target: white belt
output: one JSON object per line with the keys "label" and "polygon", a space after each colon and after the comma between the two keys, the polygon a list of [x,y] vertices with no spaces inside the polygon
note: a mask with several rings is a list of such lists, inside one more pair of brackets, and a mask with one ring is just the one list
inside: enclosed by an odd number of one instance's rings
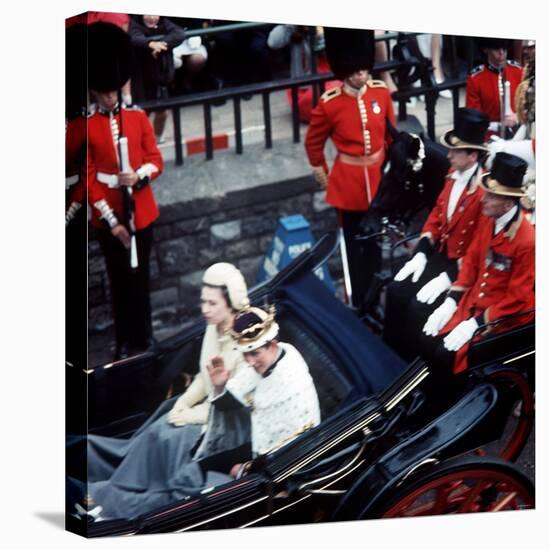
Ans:
{"label": "white belt", "polygon": [[68,176],[66,178],[66,189],[69,189],[72,185],[76,184],[79,180],[79,174],[74,174],[76,175]]}
{"label": "white belt", "polygon": [[119,186],[118,179],[118,175],[114,174],[110,174],[99,172],[97,172],[96,176],[98,181],[99,181],[105,184],[110,188],[118,188]]}

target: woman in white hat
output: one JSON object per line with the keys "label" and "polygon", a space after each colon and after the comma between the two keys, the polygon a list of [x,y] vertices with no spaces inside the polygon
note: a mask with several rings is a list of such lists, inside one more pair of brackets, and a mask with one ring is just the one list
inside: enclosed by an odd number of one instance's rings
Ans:
{"label": "woman in white hat", "polygon": [[[193,460],[194,449],[206,428],[209,410],[208,397],[213,390],[208,371],[213,357],[222,357],[228,369],[234,371],[245,364],[242,353],[234,349],[234,342],[229,334],[236,312],[249,305],[245,280],[239,270],[230,263],[218,263],[210,267],[203,276],[201,296],[202,313],[207,323],[201,351],[199,371],[188,388],[174,404],[170,401],[163,403],[146,423],[129,439],[112,438],[91,435],[87,437],[88,461],[88,495],[101,509],[103,518],[133,518],[154,508],[168,504],[211,485],[226,481],[226,476],[214,473],[203,474],[197,462]],[[228,413],[227,418],[221,418],[232,429],[225,429],[213,440],[209,437],[209,450],[213,453],[249,446],[250,436],[250,412],[243,409]]]}
{"label": "woman in white hat", "polygon": [[168,422],[176,426],[181,426],[185,424],[207,424],[209,404],[206,398],[211,393],[212,387],[208,371],[212,358],[219,355],[223,357],[228,369],[232,371],[238,367],[243,361],[242,354],[234,350],[234,344],[229,334],[236,312],[244,308],[249,304],[246,284],[242,275],[236,267],[228,263],[218,263],[211,266],[205,273],[202,280],[201,303],[202,314],[208,324],[203,340],[200,358],[200,370],[184,394],[179,398],[168,416]]}

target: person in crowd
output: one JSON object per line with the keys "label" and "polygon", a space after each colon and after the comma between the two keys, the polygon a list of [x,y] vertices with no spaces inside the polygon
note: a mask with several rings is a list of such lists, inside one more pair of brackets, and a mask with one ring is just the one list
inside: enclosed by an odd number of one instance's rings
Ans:
{"label": "person in crowd", "polygon": [[[236,375],[245,365],[242,353],[236,349],[230,333],[236,313],[248,306],[247,286],[243,276],[233,264],[217,263],[207,269],[202,278],[201,301],[202,314],[207,324],[201,347],[198,372],[184,393],[163,402],[146,423],[129,438],[121,438],[87,435],[88,481],[88,494],[96,505],[101,506],[102,517],[133,517],[152,508],[170,503],[185,495],[198,493],[206,484],[226,480],[227,476],[213,473],[202,475],[200,466],[193,458],[229,451],[229,457],[245,459],[250,456],[250,418],[248,410],[242,409],[215,414],[215,426],[211,427],[209,396],[213,398],[213,387],[208,373],[213,361],[222,361],[227,374]],[[203,435],[204,440],[198,450],[197,445]],[[74,452],[82,451],[75,444]]]}
{"label": "person in crowd", "polygon": [[[487,163],[489,169],[497,152],[504,152],[518,156],[527,162],[528,168],[523,182],[526,194],[521,201],[523,208],[527,211],[531,221],[535,224],[535,208],[536,188],[535,184],[536,174],[536,145],[535,82],[535,52],[531,51],[531,55],[523,71],[523,79],[517,88],[515,99],[515,108],[520,126],[518,128],[512,139],[508,140],[501,139],[497,136],[491,136],[491,141],[488,145],[490,152]],[[530,46],[531,50],[534,46]]]}
{"label": "person in crowd", "polygon": [[66,60],[65,67],[66,71],[65,86],[65,176],[65,217],[67,226],[77,218],[84,217],[82,207],[85,203],[86,197],[86,183],[83,175],[86,156],[86,108],[87,104],[86,73],[86,67],[80,62],[86,54],[86,44],[87,38],[86,25],[80,22],[72,22],[66,29]]}
{"label": "person in crowd", "polygon": [[[312,74],[311,56],[315,56],[316,70],[317,74],[330,72],[330,68],[323,49],[324,36],[322,27],[316,27],[314,31],[314,44],[311,52],[309,32],[313,32],[309,27],[294,25],[276,25],[269,34],[267,44],[272,49],[290,48],[290,77],[297,77]],[[310,123],[313,107],[313,88],[309,86],[298,87],[298,96],[299,118],[302,123]],[[336,79],[324,82],[324,90],[329,90],[342,85],[342,81]],[[288,89],[286,93],[289,105],[293,104],[292,90]]]}
{"label": "person in crowd", "polygon": [[[202,40],[200,36],[192,36],[186,39],[173,49],[174,66],[175,70],[174,87],[179,88],[176,93],[188,93],[193,91],[193,83],[205,69],[207,63],[208,55],[206,47],[202,44]],[[181,83],[179,85],[175,84],[177,82]]]}
{"label": "person in crowd", "polygon": [[[393,107],[388,89],[382,81],[370,79],[369,73],[374,65],[374,32],[349,29],[324,28],[326,52],[331,67],[336,77],[343,81],[343,85],[332,89],[324,94],[313,111],[310,124],[305,139],[305,150],[314,175],[321,187],[327,189],[326,201],[338,210],[340,227],[343,231],[349,267],[351,287],[346,290],[351,296],[351,303],[356,307],[360,307],[372,275],[377,268],[379,253],[375,243],[367,253],[355,238],[360,231],[360,224],[377,192],[381,177],[381,170],[390,138],[387,129],[387,121],[396,126]],[[329,172],[323,148],[330,137],[337,150],[337,158]]]}
{"label": "person in crowd", "polygon": [[[87,125],[86,108],[87,104],[86,67],[81,61],[86,55],[87,27],[80,22],[66,28],[65,132],[65,297],[66,334],[65,343],[65,357],[68,364],[84,369],[87,364],[87,287],[87,235],[88,223],[86,207],[86,188],[85,169],[87,145]],[[67,402],[68,408],[72,403],[72,397],[68,395]]]}
{"label": "person in crowd", "polygon": [[[425,33],[423,34],[419,34],[416,38],[419,48],[424,57],[431,60],[433,68],[434,77],[437,84],[442,84],[445,79],[444,71],[442,61],[442,54],[443,38],[441,34],[432,33]],[[452,99],[452,94],[450,90],[443,90],[439,92],[439,97],[446,99]]]}
{"label": "person in crowd", "polygon": [[[263,26],[255,28],[222,31],[210,37],[211,70],[217,79],[219,87],[228,88],[262,81],[271,80],[271,71],[269,49],[267,42],[270,26]],[[210,20],[208,25],[212,27],[225,25],[238,22]],[[251,98],[247,95],[243,99]]]}
{"label": "person in crowd", "polygon": [[[434,207],[423,226],[413,257],[401,268],[387,288],[386,314],[384,329],[384,340],[405,359],[410,360],[417,354],[416,345],[417,337],[429,314],[440,302],[457,274],[460,262],[473,242],[481,214],[481,200],[483,193],[479,183],[482,172],[482,160],[487,150],[484,140],[489,122],[485,114],[475,109],[461,108],[457,113],[454,129],[450,130],[443,135],[441,141],[449,150],[450,169],[443,188]],[[409,329],[402,333],[403,322]]]}
{"label": "person in crowd", "polygon": [[[486,56],[486,64],[481,65],[472,70],[466,81],[466,106],[480,110],[486,113],[490,121],[490,131],[497,134],[503,134],[501,124],[510,131],[516,127],[518,120],[515,110],[514,101],[516,90],[522,79],[522,67],[514,61],[507,59],[508,41],[504,39],[492,38],[481,38],[479,42],[479,46]],[[508,99],[505,99],[507,88],[509,92]],[[509,87],[506,86],[505,82],[509,82]]]}
{"label": "person in crowd", "polygon": [[[320,411],[317,393],[306,363],[297,349],[290,344],[277,341],[279,327],[275,320],[274,309],[268,312],[254,307],[242,312],[235,317],[232,334],[236,342],[236,350],[242,353],[250,368],[240,370],[234,377],[221,357],[213,359],[210,374],[213,390],[210,400],[215,412],[235,408],[251,408],[251,434],[252,456],[262,455],[282,445],[304,431],[320,424]],[[249,469],[251,462],[233,464],[231,471],[232,477],[239,477]]]}
{"label": "person in crowd", "polygon": [[[136,54],[137,59],[134,81],[134,94],[137,102],[144,100],[164,99],[168,97],[168,90],[174,78],[174,66],[173,49],[179,45],[185,38],[184,30],[166,18],[155,15],[134,15],[131,20],[129,31]],[[167,110],[154,111],[153,122],[157,142],[162,143],[164,139],[164,131],[167,118]]]}
{"label": "person in crowd", "polygon": [[[390,56],[389,54],[390,48],[389,42],[384,40],[377,40],[375,44],[375,63],[385,63],[389,60]],[[385,82],[390,94],[398,91],[398,88],[394,80],[390,71],[382,71],[379,76]],[[387,31],[381,30],[375,30],[375,37],[381,37],[386,34]]]}
{"label": "person in crowd", "polygon": [[[535,253],[535,237],[534,228],[524,215],[519,202],[524,195],[522,188],[527,163],[518,157],[503,152],[496,155],[491,172],[484,174],[480,181],[485,193],[481,199],[483,216],[476,232],[475,238],[463,260],[457,278],[452,284],[445,300],[429,317],[423,328],[425,336],[421,343],[421,354],[444,371],[457,374],[467,369],[467,351],[470,343],[479,327],[506,316],[528,312],[534,307]],[[500,331],[528,322],[532,314],[515,317],[489,330]]]}
{"label": "person in crowd", "polygon": [[152,242],[152,227],[159,214],[151,184],[163,171],[163,160],[156,144],[152,128],[145,113],[137,108],[127,108],[119,102],[120,88],[129,76],[130,44],[128,35],[116,27],[106,23],[96,23],[89,27],[89,79],[90,93],[95,101],[87,120],[88,146],[86,173],[92,224],[105,257],[111,289],[116,345],[115,359],[125,359],[131,352],[150,348],[154,343],[152,329],[149,290],[149,259]]}

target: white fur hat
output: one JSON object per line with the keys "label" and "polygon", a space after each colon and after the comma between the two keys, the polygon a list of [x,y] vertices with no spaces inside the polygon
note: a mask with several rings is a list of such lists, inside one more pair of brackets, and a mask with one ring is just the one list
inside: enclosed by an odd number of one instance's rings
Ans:
{"label": "white fur hat", "polygon": [[207,269],[204,274],[202,280],[203,284],[214,287],[226,288],[229,298],[231,307],[237,311],[248,306],[249,302],[247,292],[247,286],[243,276],[239,270],[234,265],[224,262],[214,264]]}

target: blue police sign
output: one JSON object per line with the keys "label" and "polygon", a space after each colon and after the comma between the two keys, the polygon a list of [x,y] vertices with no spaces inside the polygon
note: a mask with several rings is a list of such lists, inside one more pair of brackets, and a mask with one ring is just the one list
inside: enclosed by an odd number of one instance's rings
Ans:
{"label": "blue police sign", "polygon": [[[271,278],[303,252],[313,246],[314,240],[308,221],[301,215],[293,215],[280,218],[278,222],[274,237],[265,257],[258,271],[257,282],[262,282]],[[335,288],[326,264],[314,271],[315,273],[335,294]]]}

